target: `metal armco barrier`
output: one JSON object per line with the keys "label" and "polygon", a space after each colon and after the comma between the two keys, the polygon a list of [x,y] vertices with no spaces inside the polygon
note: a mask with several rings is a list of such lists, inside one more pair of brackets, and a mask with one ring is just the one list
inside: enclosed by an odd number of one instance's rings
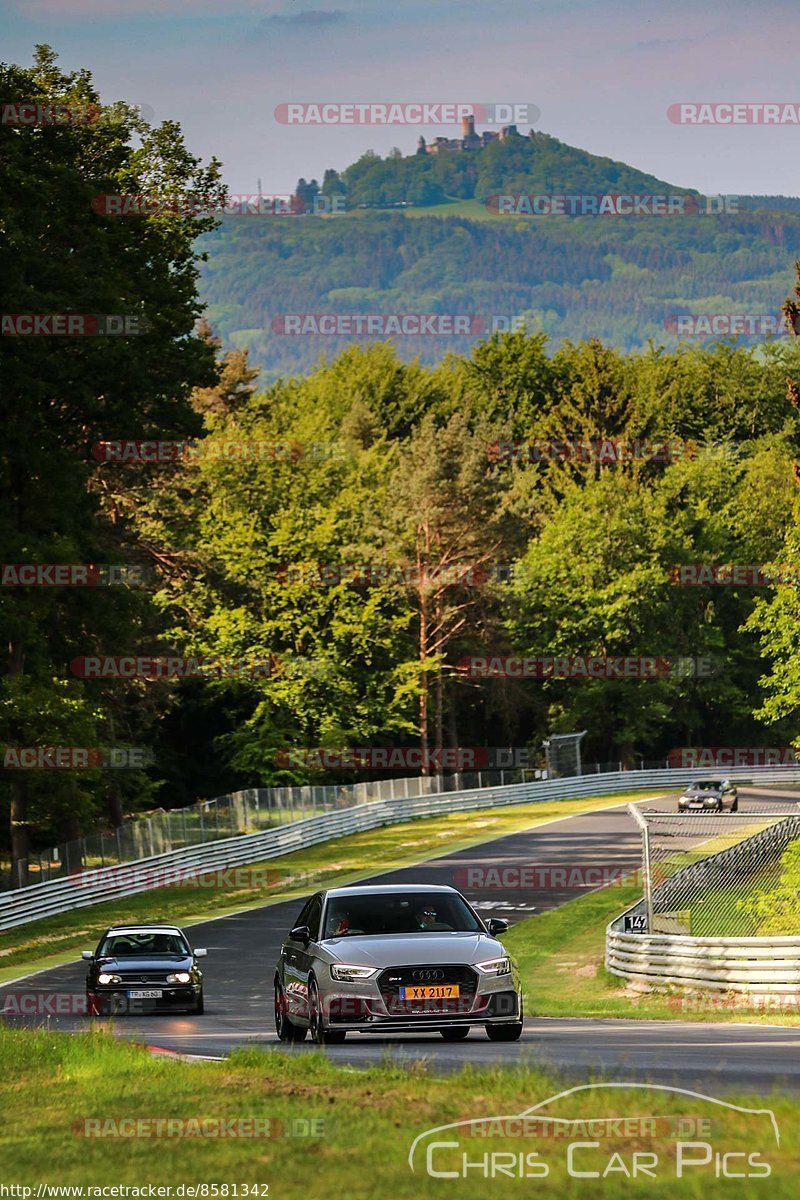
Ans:
{"label": "metal armco barrier", "polygon": [[[715,992],[733,992],[765,997],[794,997],[800,1001],[800,936],[695,936],[679,933],[637,933],[624,931],[625,917],[653,918],[645,896],[607,925],[605,965],[610,972],[625,979],[657,987],[670,985]],[[678,871],[652,892],[663,906],[681,908],[700,886],[712,890],[744,860],[752,870],[780,855],[790,841],[800,836],[800,815],[773,813],[776,823],[727,849]]]}
{"label": "metal armco barrier", "polygon": [[[102,868],[0,894],[0,931],[51,916],[168,885],[173,871],[172,882],[233,867],[260,862],[342,836],[423,817],[518,804],[680,787],[698,775],[697,769],[675,769],[610,773],[370,802],[251,834],[236,836],[141,859],[135,862]],[[728,777],[760,782],[800,782],[800,769],[750,769],[728,773]]]}
{"label": "metal armco barrier", "polygon": [[606,968],[616,975],[656,986],[677,985],[699,989],[770,995],[800,994],[800,937],[778,937],[706,938],[672,935],[624,934],[612,922],[606,930]]}

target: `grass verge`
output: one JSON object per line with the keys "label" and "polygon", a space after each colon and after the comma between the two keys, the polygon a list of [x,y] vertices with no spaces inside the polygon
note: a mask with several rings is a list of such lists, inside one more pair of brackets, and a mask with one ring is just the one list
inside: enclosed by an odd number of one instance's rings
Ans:
{"label": "grass verge", "polygon": [[345,883],[385,870],[393,870],[565,817],[618,806],[653,793],[632,793],[624,797],[595,797],[513,806],[420,819],[334,840],[239,869],[236,873],[220,873],[66,913],[0,934],[0,984],[22,974],[21,967],[33,972],[73,960],[80,949],[92,947],[103,928],[117,922],[168,922],[186,925],[254,907],[300,896],[317,887]]}
{"label": "grass verge", "polygon": [[656,992],[631,984],[607,971],[604,965],[606,924],[641,897],[641,882],[623,883],[595,891],[515,924],[502,940],[520,964],[524,987],[526,1015],[577,1018],[626,1018],[661,1020],[716,1021],[790,1025],[800,1024],[800,1010],[796,1003],[764,1009],[755,1007],[751,999],[731,993],[716,995],[675,987]]}
{"label": "grass verge", "polygon": [[[538,1113],[579,1121],[643,1116],[654,1125],[592,1127],[551,1125],[561,1136],[548,1136],[541,1120],[522,1129],[508,1124],[431,1134],[416,1147],[413,1172],[407,1160],[413,1141],[427,1130],[455,1122],[519,1114],[570,1086],[550,1073],[525,1068],[470,1070],[447,1076],[428,1075],[424,1063],[375,1066],[359,1070],[335,1065],[324,1054],[239,1051],[223,1063],[196,1063],[151,1058],[144,1049],[99,1032],[72,1037],[0,1028],[0,1101],[4,1115],[0,1136],[4,1184],[37,1185],[170,1186],[175,1198],[181,1185],[208,1188],[193,1195],[231,1197],[259,1184],[253,1196],[290,1200],[342,1195],[352,1200],[442,1198],[487,1194],[487,1177],[503,1196],[614,1198],[652,1192],[659,1196],[698,1198],[718,1193],[719,1154],[735,1153],[728,1170],[760,1175],[772,1198],[795,1197],[800,1154],[795,1097],[713,1096],[759,1113],[743,1112],[690,1095],[654,1090],[595,1087],[555,1101]],[[436,1140],[457,1143],[430,1151],[433,1170],[456,1172],[456,1177],[432,1177],[426,1169],[426,1149]],[[648,1154],[651,1175],[630,1179],[634,1152]],[[676,1178],[679,1153],[695,1162]],[[568,1173],[568,1144],[584,1143],[574,1151],[573,1174]],[[757,1184],[739,1184],[735,1195],[756,1194]],[[486,1167],[471,1167],[464,1179],[462,1155]],[[597,1172],[596,1178],[576,1177],[576,1171]],[[695,1148],[679,1151],[679,1142],[692,1142]],[[486,1174],[500,1162],[504,1174]],[[771,1173],[768,1186],[763,1179],[765,1163]]]}

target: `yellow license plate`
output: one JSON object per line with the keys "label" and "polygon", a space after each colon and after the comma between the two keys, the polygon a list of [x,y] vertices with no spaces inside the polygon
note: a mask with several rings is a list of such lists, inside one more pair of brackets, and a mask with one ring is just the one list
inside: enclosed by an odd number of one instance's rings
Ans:
{"label": "yellow license plate", "polygon": [[457,999],[460,993],[459,985],[453,984],[446,984],[442,985],[432,985],[401,987],[398,992],[401,1000]]}

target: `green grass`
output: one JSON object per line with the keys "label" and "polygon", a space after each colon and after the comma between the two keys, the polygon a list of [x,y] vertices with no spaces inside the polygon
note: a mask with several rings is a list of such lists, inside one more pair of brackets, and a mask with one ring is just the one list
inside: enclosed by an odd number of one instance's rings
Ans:
{"label": "green grass", "polygon": [[653,793],[632,793],[625,797],[595,797],[513,806],[427,818],[335,839],[306,850],[280,856],[243,869],[258,876],[253,886],[229,884],[223,879],[212,879],[213,886],[202,887],[192,881],[96,905],[25,925],[0,935],[0,984],[20,974],[20,967],[33,971],[71,961],[82,948],[92,948],[103,929],[112,923],[146,921],[191,924],[201,920],[302,895],[317,887],[353,881],[374,873],[396,869],[570,815],[618,806]]}
{"label": "green grass", "polygon": [[[99,1032],[71,1037],[0,1028],[0,1150],[5,1184],[107,1185],[172,1185],[174,1195],[180,1184],[268,1185],[273,1200],[321,1200],[325,1197],[464,1200],[465,1180],[430,1178],[425,1169],[424,1142],[412,1172],[407,1159],[413,1140],[427,1130],[453,1122],[519,1113],[571,1086],[551,1073],[521,1068],[464,1071],[439,1077],[428,1073],[423,1062],[356,1069],[336,1066],[323,1055],[239,1051],[223,1063],[192,1063],[150,1057],[145,1050]],[[583,1120],[624,1116],[689,1117],[710,1123],[701,1137],[717,1152],[743,1151],[771,1164],[772,1177],[752,1185],[717,1181],[713,1162],[676,1179],[676,1134],[663,1132],[600,1138],[599,1150],[580,1149],[575,1167],[602,1171],[615,1152],[630,1165],[633,1151],[657,1153],[656,1178],[631,1181],[618,1171],[603,1179],[569,1178],[566,1168],[567,1142],[588,1140],[580,1128],[569,1137],[461,1137],[458,1151],[437,1151],[434,1166],[452,1168],[464,1150],[473,1163],[487,1153],[537,1153],[548,1166],[548,1178],[500,1178],[487,1183],[479,1170],[468,1173],[470,1195],[613,1198],[642,1195],[694,1198],[768,1193],[772,1200],[796,1196],[800,1151],[795,1097],[728,1096],[712,1085],[708,1094],[762,1114],[741,1113],[682,1093],[594,1087],[550,1105],[548,1114]],[[194,1136],[150,1137],[85,1137],[86,1129],[113,1131],[123,1119],[155,1119],[198,1121],[258,1121],[275,1136],[255,1138]],[[765,1108],[773,1110],[780,1134],[779,1146]],[[309,1130],[315,1137],[288,1137],[285,1132]],[[449,1130],[437,1140],[453,1140],[459,1135]],[[742,1170],[741,1157],[730,1168]]]}
{"label": "green grass", "polygon": [[800,1025],[800,1009],[796,1005],[757,1010],[746,998],[732,994],[712,995],[670,987],[657,991],[644,991],[607,971],[604,964],[606,926],[611,920],[642,897],[639,881],[604,888],[517,923],[502,939],[521,967],[527,1015],[573,1018],[613,1018],[704,1021],[736,1021],[789,1025]]}
{"label": "green grass", "polygon": [[[749,877],[734,877],[729,884],[704,892],[693,898],[686,905],[689,932],[693,936],[753,936],[759,933],[756,920],[739,906],[739,902],[756,892],[774,885],[780,872],[780,863],[770,863],[765,865]],[[662,877],[670,877],[678,871],[713,855],[719,854],[765,828],[764,821],[737,828],[711,838],[688,850],[672,854],[654,864],[657,874]],[[792,927],[774,932],[793,933]]]}

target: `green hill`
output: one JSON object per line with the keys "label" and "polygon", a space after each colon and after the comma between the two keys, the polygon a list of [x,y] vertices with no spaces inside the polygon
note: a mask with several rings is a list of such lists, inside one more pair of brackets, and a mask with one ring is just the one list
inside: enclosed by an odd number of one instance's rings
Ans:
{"label": "green hill", "polygon": [[[597,337],[624,350],[639,348],[649,339],[671,345],[676,314],[764,314],[776,317],[792,283],[791,265],[800,255],[800,198],[742,197],[730,204],[737,210],[709,216],[696,190],[671,184],[610,159],[595,156],[538,132],[478,148],[383,159],[369,152],[341,173],[326,171],[317,207],[338,203],[346,211],[327,216],[229,216],[202,241],[209,258],[203,272],[202,289],[212,322],[227,344],[248,345],[267,377],[310,370],[322,354],[333,356],[355,337],[351,334],[314,332],[318,322],[304,322],[305,333],[286,334],[283,314],[468,314],[471,334],[397,338],[398,353],[432,363],[449,350],[467,352],[476,337],[524,320],[526,329],[547,332],[553,339]],[[620,195],[680,197],[684,215],[538,216],[497,213],[497,195]],[[309,205],[317,186],[312,182],[304,196]]]}

